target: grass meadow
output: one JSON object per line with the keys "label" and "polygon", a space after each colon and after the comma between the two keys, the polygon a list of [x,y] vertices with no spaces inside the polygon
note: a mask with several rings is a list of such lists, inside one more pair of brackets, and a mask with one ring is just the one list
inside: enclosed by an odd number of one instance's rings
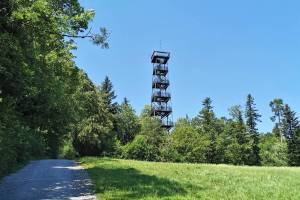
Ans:
{"label": "grass meadow", "polygon": [[279,199],[300,199],[300,168],[282,167],[256,167],[240,166],[222,165],[200,164],[174,163],[150,162],[117,159],[89,157],[84,157],[79,160],[87,170],[94,183],[96,192],[98,199],[106,200],[111,199],[121,200],[128,199],[142,199],[146,200],[163,199],[179,200],[186,199],[234,199],[238,200],[245,199],[268,199],[272,200]]}

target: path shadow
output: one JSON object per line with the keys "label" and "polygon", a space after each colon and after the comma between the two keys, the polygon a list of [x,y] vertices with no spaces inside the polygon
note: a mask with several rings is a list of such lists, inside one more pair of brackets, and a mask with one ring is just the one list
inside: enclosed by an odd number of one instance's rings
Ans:
{"label": "path shadow", "polygon": [[82,168],[72,164],[60,166],[60,165],[53,166],[51,169],[54,173],[69,176],[71,180],[59,179],[58,177],[52,184],[48,184],[40,188],[40,192],[44,193],[44,199],[54,199],[65,200],[74,199],[91,200],[95,200],[92,183],[89,177],[87,172]]}
{"label": "path shadow", "polygon": [[133,168],[108,168],[94,167],[92,168],[88,168],[87,170],[91,176],[95,181],[95,185],[96,193],[100,194],[100,198],[103,193],[110,194],[108,195],[114,197],[110,199],[139,199],[149,197],[154,197],[158,198],[176,196],[183,196],[187,194],[187,190],[198,190],[202,188],[194,186],[190,184],[182,184],[178,182],[164,178],[160,178],[155,176],[147,175],[141,173],[137,170]]}

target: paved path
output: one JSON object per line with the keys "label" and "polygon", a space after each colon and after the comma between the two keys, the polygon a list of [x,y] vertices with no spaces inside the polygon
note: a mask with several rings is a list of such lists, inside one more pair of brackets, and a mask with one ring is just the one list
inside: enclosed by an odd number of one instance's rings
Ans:
{"label": "paved path", "polygon": [[0,182],[0,200],[38,200],[54,199],[61,200],[59,199],[86,200],[95,200],[96,198],[91,188],[92,186],[91,182],[85,170],[73,161],[67,160],[41,160],[32,162],[24,168],[16,173],[6,177]]}

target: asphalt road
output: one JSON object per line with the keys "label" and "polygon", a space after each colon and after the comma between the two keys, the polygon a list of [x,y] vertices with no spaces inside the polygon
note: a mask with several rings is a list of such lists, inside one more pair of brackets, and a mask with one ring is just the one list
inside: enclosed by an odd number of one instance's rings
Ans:
{"label": "asphalt road", "polygon": [[58,200],[62,199],[83,200],[95,200],[96,198],[92,190],[92,185],[87,173],[83,168],[78,165],[73,161],[67,160],[41,160],[32,162],[21,170],[16,173],[2,179],[0,186],[0,200],[39,200],[54,199]]}

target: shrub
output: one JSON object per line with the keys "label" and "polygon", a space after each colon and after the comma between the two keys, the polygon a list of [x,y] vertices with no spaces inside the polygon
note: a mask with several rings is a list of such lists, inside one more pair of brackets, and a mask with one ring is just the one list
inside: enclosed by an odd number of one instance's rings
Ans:
{"label": "shrub", "polygon": [[153,145],[149,144],[149,139],[147,136],[143,135],[139,135],[135,137],[135,138],[132,142],[122,147],[122,157],[124,158],[131,159],[144,160],[151,161],[155,161],[159,160],[159,153],[158,148],[157,148]]}
{"label": "shrub", "polygon": [[166,162],[182,162],[183,160],[183,156],[180,154],[179,154],[177,150],[173,144],[173,141],[171,137],[168,137],[165,143],[163,144],[160,152],[161,156],[161,161]]}
{"label": "shrub", "polygon": [[206,162],[208,153],[208,149],[210,142],[209,138],[205,135],[198,132],[197,131],[191,124],[188,120],[184,119],[180,119],[176,124],[174,131],[172,132],[171,139],[172,139],[171,144],[173,147],[170,149],[175,149],[178,154],[177,160],[183,161],[186,162]]}
{"label": "shrub", "polygon": [[41,138],[37,132],[24,125],[17,116],[15,112],[8,106],[3,103],[0,107],[0,111],[6,114],[0,116],[0,167],[0,176],[2,176],[13,170],[17,166],[26,162],[31,159],[37,158],[42,156],[44,152],[44,144]]}
{"label": "shrub", "polygon": [[259,144],[260,150],[261,164],[265,166],[286,166],[288,165],[288,161],[287,144],[285,140],[281,142],[279,138],[272,134],[268,134],[264,136],[261,139],[260,146]]}
{"label": "shrub", "polygon": [[75,159],[78,155],[78,154],[73,146],[73,145],[70,139],[68,139],[64,141],[62,148],[61,148],[59,157],[61,158],[70,159]]}

